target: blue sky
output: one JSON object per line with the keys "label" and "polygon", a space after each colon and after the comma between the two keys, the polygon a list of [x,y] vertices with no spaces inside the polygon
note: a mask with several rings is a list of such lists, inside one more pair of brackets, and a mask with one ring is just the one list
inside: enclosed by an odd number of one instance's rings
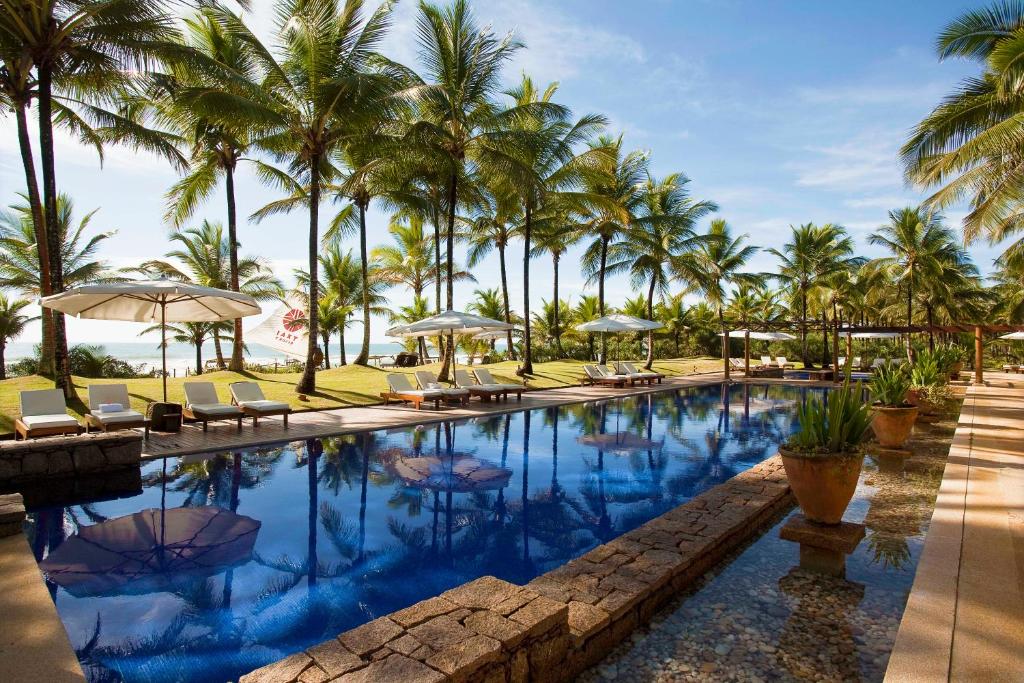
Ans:
{"label": "blue sky", "polygon": [[[946,1],[913,2],[871,1],[845,2],[706,0],[613,2],[605,0],[479,0],[472,4],[479,19],[501,33],[512,30],[527,46],[505,70],[510,85],[525,71],[539,83],[560,81],[560,100],[578,112],[604,113],[629,146],[649,150],[655,176],[681,171],[690,177],[693,195],[718,202],[721,216],[760,247],[781,246],[792,224],[829,221],[843,224],[856,236],[863,255],[876,255],[865,239],[891,209],[919,202],[923,195],[905,186],[895,153],[908,131],[956,82],[977,69],[972,63],[936,61],[933,48],[935,36],[948,21],[977,3]],[[162,161],[123,149],[109,149],[102,170],[94,153],[62,135],[57,151],[59,188],[72,195],[79,215],[98,207],[94,228],[118,231],[101,254],[115,267],[163,255],[168,228],[161,221],[164,194],[176,176]],[[288,281],[293,268],[304,264],[306,220],[300,213],[240,227],[241,250],[268,258],[279,277]],[[415,64],[415,2],[399,1],[384,52],[408,64]],[[0,133],[0,201],[9,204],[22,184],[13,120],[7,118]],[[238,193],[240,216],[246,216],[274,195],[241,170]],[[574,268],[576,252],[562,262],[562,296],[574,299],[593,290]],[[110,340],[111,324],[71,320],[71,342]],[[534,260],[531,296],[535,306],[551,296],[549,259]],[[270,1],[254,0],[249,23],[267,37],[271,23]],[[387,216],[373,210],[369,225],[371,245],[386,242]],[[970,251],[984,272],[1000,249],[979,242]],[[609,281],[609,301],[616,305],[633,293],[624,277]],[[222,195],[218,193],[196,216],[221,221],[225,213]],[[496,262],[485,262],[476,271],[481,287],[496,287]],[[775,259],[762,253],[750,269],[772,272]],[[521,274],[521,247],[510,249],[510,273]],[[389,294],[391,307],[406,303],[412,296],[398,287]],[[474,285],[457,287],[457,308],[472,299]],[[513,307],[522,310],[519,276],[511,278]],[[117,329],[118,341],[129,341],[137,328],[127,323]],[[384,319],[374,323],[373,340],[383,342]],[[947,211],[950,225],[959,225],[963,210]],[[348,339],[358,339],[361,330],[355,325]]]}

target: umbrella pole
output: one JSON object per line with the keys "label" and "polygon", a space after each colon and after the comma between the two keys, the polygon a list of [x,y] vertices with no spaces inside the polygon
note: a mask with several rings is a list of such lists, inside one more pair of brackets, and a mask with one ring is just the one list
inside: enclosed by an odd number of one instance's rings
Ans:
{"label": "umbrella pole", "polygon": [[167,379],[166,368],[167,364],[166,359],[166,298],[161,298],[161,339],[162,361],[162,377],[163,401],[167,403]]}

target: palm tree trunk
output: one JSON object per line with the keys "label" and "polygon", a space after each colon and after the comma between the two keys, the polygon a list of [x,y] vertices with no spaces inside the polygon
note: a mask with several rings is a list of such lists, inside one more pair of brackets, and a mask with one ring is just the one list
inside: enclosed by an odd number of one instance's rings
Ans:
{"label": "palm tree trunk", "polygon": [[[523,376],[533,374],[531,329],[529,292],[530,286],[529,280],[531,239],[531,223],[532,215],[530,203],[528,201],[525,206],[524,229],[523,237],[524,241],[523,272],[524,304],[524,361],[518,373]],[[557,306],[557,299],[555,305]]]}
{"label": "palm tree trunk", "polygon": [[203,371],[202,364],[202,346],[205,340],[204,339],[200,339],[195,342],[196,359],[196,375],[201,375]]}
{"label": "palm tree trunk", "polygon": [[[447,309],[453,309],[454,305],[453,286],[454,243],[454,230],[456,211],[458,182],[456,173],[452,172],[450,179],[448,203],[448,221],[446,239],[447,252],[446,277]],[[454,360],[455,349],[454,336],[449,334],[441,368],[438,374],[439,381],[447,383],[451,365]]]}
{"label": "palm tree trunk", "polygon": [[[434,248],[435,254],[434,273],[436,301],[435,313],[440,313],[442,309],[442,281],[441,266],[442,262],[441,255],[441,238],[439,225],[439,221],[436,217],[433,222],[434,236]],[[438,339],[438,348],[441,358],[445,357],[443,337]]]}
{"label": "palm tree trunk", "polygon": [[[913,279],[909,277],[908,282],[907,309],[907,324],[908,328],[912,325],[913,305]],[[913,363],[913,354],[911,340],[911,335],[908,329],[906,336],[906,348],[908,360],[909,362]]]}
{"label": "palm tree trunk", "polygon": [[829,349],[827,312],[823,306],[822,315],[822,365],[823,367],[830,356]]}
{"label": "palm tree trunk", "polygon": [[323,350],[325,370],[331,368],[329,357],[329,345],[330,333],[322,333],[323,346]]}
{"label": "palm tree trunk", "polygon": [[[229,242],[229,264],[230,286],[231,290],[236,292],[240,291],[238,260],[237,222],[234,183],[234,159],[225,166],[225,181],[227,205],[228,238]],[[236,318],[233,322],[233,332],[232,351],[228,369],[237,372],[242,372],[244,365],[244,344],[241,318]]]}
{"label": "palm tree trunk", "polygon": [[347,360],[345,342],[345,325],[343,320],[343,322],[339,329],[339,366],[343,366],[347,365]]}
{"label": "palm tree trunk", "polygon": [[6,345],[4,340],[0,337],[0,381],[1,381],[6,379],[5,352]]}
{"label": "palm tree trunk", "polygon": [[368,360],[370,344],[371,323],[370,316],[370,287],[368,277],[368,260],[365,210],[367,201],[359,201],[360,232],[360,252],[361,262],[363,325],[362,345],[359,353],[354,361],[356,365],[368,366]]}
{"label": "palm tree trunk", "polygon": [[807,336],[807,296],[805,287],[801,287],[801,326],[802,348],[802,360],[805,368],[809,368],[813,366],[809,361],[809,356]]}
{"label": "palm tree trunk", "polygon": [[[648,370],[652,368],[654,357],[654,352],[653,329],[648,332],[648,348],[647,359],[644,368]],[[649,320],[653,320],[653,298],[656,285],[656,279],[652,277],[647,299],[647,314]]]}
{"label": "palm tree trunk", "polygon": [[[605,273],[607,258],[608,243],[610,238],[602,236],[601,241],[599,272],[599,290],[598,294],[599,302],[599,314],[602,318],[605,314]],[[607,341],[605,335],[602,335],[598,362],[602,364],[606,363],[607,357]]]}
{"label": "palm tree trunk", "polygon": [[720,305],[718,308],[718,316],[722,333],[723,333],[721,346],[722,348],[722,355],[724,366],[724,379],[729,382],[730,376],[729,347],[729,337],[728,337],[725,323],[723,310]]}
{"label": "palm tree trunk", "polygon": [[554,309],[553,330],[557,354],[560,359],[565,357],[560,338],[561,334],[560,327],[559,279],[559,268],[560,256],[557,252],[552,252],[553,272],[553,287]]}
{"label": "palm tree trunk", "polygon": [[220,336],[220,331],[215,328],[213,332],[215,354],[218,370],[223,370],[226,366],[224,359]]}
{"label": "palm tree trunk", "polygon": [[[39,269],[39,287],[41,296],[47,296],[52,293],[47,238],[43,210],[32,151],[26,111],[27,103],[18,103],[15,108],[19,143],[26,183],[26,190],[33,223]],[[39,374],[48,377],[53,377],[54,371],[53,355],[54,351],[53,328],[53,310],[48,308],[41,308],[41,348]]]}
{"label": "palm tree trunk", "polygon": [[[507,324],[511,324],[511,313],[508,289],[505,254],[505,243],[502,241],[498,246],[502,292],[503,296],[504,310],[504,320]],[[518,359],[513,342],[511,327],[507,332],[507,345],[510,359],[514,361]]]}
{"label": "palm tree trunk", "polygon": [[934,336],[932,328],[933,324],[933,312],[931,304],[929,303],[926,308],[927,316],[927,321],[929,329],[928,331],[929,339],[929,351],[934,353]]}
{"label": "palm tree trunk", "polygon": [[309,296],[307,316],[308,320],[308,334],[307,355],[304,369],[296,388],[297,393],[313,393],[316,389],[316,356],[318,349],[318,257],[319,250],[318,213],[321,193],[319,166],[320,154],[313,154],[309,161],[310,181],[308,252]]}
{"label": "palm tree trunk", "polygon": [[[62,257],[57,212],[57,198],[52,119],[52,65],[45,59],[37,68],[39,112],[39,134],[43,181],[43,205],[46,228],[46,238],[50,271],[51,293],[59,293],[64,291]],[[52,315],[54,332],[54,375],[55,387],[62,390],[67,400],[77,400],[77,395],[71,379],[64,314],[54,311]]]}

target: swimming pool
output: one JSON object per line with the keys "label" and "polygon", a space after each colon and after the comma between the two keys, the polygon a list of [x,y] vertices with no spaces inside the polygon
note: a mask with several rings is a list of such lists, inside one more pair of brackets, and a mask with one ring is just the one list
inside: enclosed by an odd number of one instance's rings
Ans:
{"label": "swimming pool", "polygon": [[774,454],[778,444],[793,431],[796,404],[817,389],[782,386],[716,385],[605,401],[530,410],[412,428],[402,428],[223,453],[167,459],[143,464],[143,493],[129,498],[31,511],[25,529],[73,646],[91,681],[224,681],[479,576],[490,575],[521,584],[641,524]]}

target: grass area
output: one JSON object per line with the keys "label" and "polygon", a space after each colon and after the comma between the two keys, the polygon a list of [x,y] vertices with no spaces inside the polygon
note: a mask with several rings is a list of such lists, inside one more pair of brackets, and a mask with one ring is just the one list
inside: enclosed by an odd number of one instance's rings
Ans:
{"label": "grass area", "polygon": [[[439,363],[411,369],[383,369],[351,365],[317,372],[317,393],[300,400],[294,389],[299,373],[279,374],[215,372],[187,379],[191,381],[203,380],[213,382],[222,401],[230,401],[228,384],[242,380],[258,380],[268,399],[288,402],[297,411],[345,407],[381,403],[380,393],[387,390],[386,376],[388,372],[412,372],[419,369],[439,369]],[[20,415],[19,391],[52,388],[52,381],[39,376],[31,376],[0,381],[0,435],[12,434],[14,419]],[[583,375],[582,361],[553,361],[534,365],[535,374],[526,381],[530,389],[551,388],[578,384]],[[86,385],[104,383],[127,383],[133,409],[144,412],[148,403],[162,399],[161,379],[155,378],[111,380],[74,377],[81,398],[86,398]],[[680,375],[721,370],[721,360],[708,358],[656,360],[654,369],[667,375]],[[513,360],[486,366],[499,381],[519,381],[515,374],[518,363]],[[168,378],[168,399],[173,402],[184,402],[183,378]],[[86,411],[83,403],[69,405],[70,411],[80,417]]]}

